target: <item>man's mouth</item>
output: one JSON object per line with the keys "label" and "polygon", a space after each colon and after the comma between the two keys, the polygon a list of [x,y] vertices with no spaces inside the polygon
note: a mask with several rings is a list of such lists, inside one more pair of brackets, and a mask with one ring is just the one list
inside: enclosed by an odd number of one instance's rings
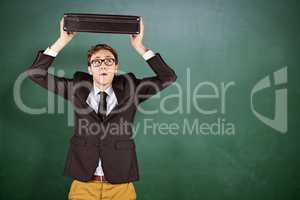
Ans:
{"label": "man's mouth", "polygon": [[101,73],[100,76],[107,76],[109,74],[105,73]]}

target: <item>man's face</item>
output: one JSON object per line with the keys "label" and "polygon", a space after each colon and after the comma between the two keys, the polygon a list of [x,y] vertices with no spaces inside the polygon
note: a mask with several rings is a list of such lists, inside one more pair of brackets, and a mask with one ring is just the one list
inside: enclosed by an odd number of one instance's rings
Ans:
{"label": "man's face", "polygon": [[92,55],[90,59],[90,66],[88,66],[88,69],[94,80],[98,86],[108,86],[112,84],[113,79],[118,67],[119,66],[115,64],[115,59],[113,55],[110,51],[106,50],[99,50]]}

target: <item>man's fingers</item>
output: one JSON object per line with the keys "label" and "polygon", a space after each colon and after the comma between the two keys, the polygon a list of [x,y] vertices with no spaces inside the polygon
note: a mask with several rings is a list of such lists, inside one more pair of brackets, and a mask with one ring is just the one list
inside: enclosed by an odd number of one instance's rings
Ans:
{"label": "man's fingers", "polygon": [[60,21],[60,26],[63,27],[64,23],[64,19],[62,17]]}
{"label": "man's fingers", "polygon": [[144,31],[144,26],[142,16],[140,19],[140,32],[143,33]]}

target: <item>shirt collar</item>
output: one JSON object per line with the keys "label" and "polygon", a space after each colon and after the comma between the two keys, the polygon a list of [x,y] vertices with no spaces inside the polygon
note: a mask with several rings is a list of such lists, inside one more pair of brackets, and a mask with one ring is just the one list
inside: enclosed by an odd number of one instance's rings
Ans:
{"label": "shirt collar", "polygon": [[[108,88],[106,88],[105,92],[109,95],[107,96],[111,96],[113,92],[113,89],[111,84]],[[95,96],[99,94],[98,93],[100,92],[100,89],[94,84],[96,83],[93,84],[94,94]]]}

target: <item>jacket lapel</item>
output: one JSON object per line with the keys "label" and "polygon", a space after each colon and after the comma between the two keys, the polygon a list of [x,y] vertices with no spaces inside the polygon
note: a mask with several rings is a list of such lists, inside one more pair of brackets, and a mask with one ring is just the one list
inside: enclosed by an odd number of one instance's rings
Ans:
{"label": "jacket lapel", "polygon": [[106,117],[104,121],[108,120],[109,118],[115,114],[117,114],[119,109],[126,103],[129,98],[130,97],[129,92],[126,92],[124,86],[124,81],[122,80],[124,75],[116,75],[113,80],[112,85],[113,90],[116,96],[118,104],[116,105]]}

